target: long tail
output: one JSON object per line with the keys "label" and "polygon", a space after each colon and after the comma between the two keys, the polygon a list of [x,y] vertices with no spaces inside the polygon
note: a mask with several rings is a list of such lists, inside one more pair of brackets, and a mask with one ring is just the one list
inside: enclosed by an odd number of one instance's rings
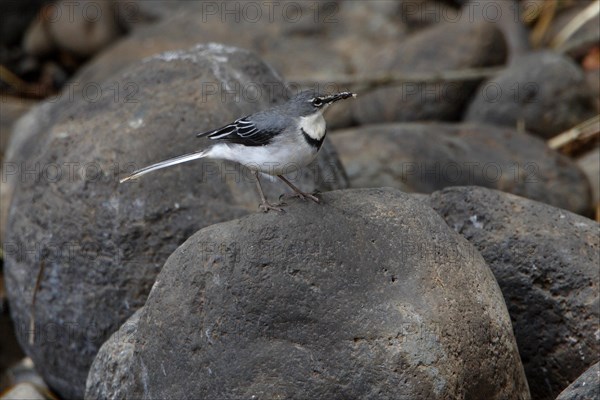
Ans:
{"label": "long tail", "polygon": [[122,183],[146,174],[156,170],[164,168],[186,162],[205,157],[208,155],[206,150],[201,151],[184,155],[173,158],[156,163],[135,171],[130,175],[120,180],[120,183]]}

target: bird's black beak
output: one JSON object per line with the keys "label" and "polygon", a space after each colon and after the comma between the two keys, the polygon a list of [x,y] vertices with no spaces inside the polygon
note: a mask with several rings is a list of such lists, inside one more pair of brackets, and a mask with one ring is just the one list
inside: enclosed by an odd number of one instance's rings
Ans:
{"label": "bird's black beak", "polygon": [[351,92],[341,92],[333,95],[327,96],[326,96],[322,98],[324,104],[331,104],[339,100],[346,99],[352,97],[356,97],[356,94]]}

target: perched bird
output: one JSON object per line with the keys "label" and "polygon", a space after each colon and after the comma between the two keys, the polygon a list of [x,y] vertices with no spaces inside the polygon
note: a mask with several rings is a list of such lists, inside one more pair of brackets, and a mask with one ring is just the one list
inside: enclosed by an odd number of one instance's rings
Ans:
{"label": "perched bird", "polygon": [[336,101],[357,96],[353,93],[343,92],[331,95],[317,95],[312,91],[302,91],[285,103],[241,118],[221,128],[197,134],[198,137],[207,137],[217,142],[205,149],[163,161],[138,170],[120,181],[121,183],[159,169],[202,158],[222,159],[236,162],[243,165],[253,171],[261,200],[260,209],[266,213],[270,210],[283,211],[279,206],[268,202],[263,192],[259,177],[260,173],[276,176],[289,186],[300,199],[308,198],[318,203],[319,199],[312,194],[304,193],[283,176],[284,173],[292,172],[305,166],[314,160],[323,143],[326,133],[326,123],[322,113],[330,105]]}

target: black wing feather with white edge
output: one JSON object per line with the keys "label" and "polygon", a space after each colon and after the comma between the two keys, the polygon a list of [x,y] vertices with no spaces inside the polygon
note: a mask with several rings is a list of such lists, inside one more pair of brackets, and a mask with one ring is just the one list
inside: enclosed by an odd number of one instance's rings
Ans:
{"label": "black wing feather with white edge", "polygon": [[254,122],[250,120],[247,116],[238,119],[230,124],[215,130],[197,134],[198,137],[207,137],[213,140],[221,140],[233,143],[249,146],[263,146],[269,143],[279,132],[270,130],[259,130],[256,126]]}

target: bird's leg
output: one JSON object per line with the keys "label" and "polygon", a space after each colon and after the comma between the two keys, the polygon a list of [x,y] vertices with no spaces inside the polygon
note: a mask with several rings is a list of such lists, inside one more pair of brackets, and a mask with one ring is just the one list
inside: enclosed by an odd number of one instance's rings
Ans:
{"label": "bird's leg", "polygon": [[277,175],[279,179],[280,179],[290,187],[295,193],[296,194],[290,195],[283,195],[283,197],[298,197],[303,200],[307,200],[305,199],[308,198],[312,200],[316,203],[320,203],[320,201],[317,197],[312,194],[307,193],[303,192],[294,185],[286,178],[282,175]]}
{"label": "bird's leg", "polygon": [[259,172],[255,170],[255,175],[257,186],[261,199],[261,203],[259,207],[262,211],[266,213],[270,210],[272,210],[280,212],[284,212],[284,210],[283,209],[270,204],[266,199],[259,178]]}

